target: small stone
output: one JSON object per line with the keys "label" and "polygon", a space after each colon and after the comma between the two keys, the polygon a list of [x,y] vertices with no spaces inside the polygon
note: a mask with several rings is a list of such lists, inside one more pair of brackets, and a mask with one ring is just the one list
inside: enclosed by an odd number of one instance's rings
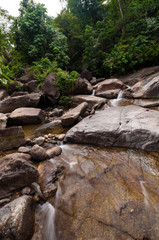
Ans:
{"label": "small stone", "polygon": [[36,145],[33,146],[30,152],[32,158],[37,161],[44,161],[46,159],[47,155],[45,149],[36,144]]}
{"label": "small stone", "polygon": [[50,139],[52,136],[52,134],[49,133],[48,136]]}
{"label": "small stone", "polygon": [[44,137],[39,137],[35,139],[34,138],[34,143],[39,145],[40,146],[44,143],[45,139]]}
{"label": "small stone", "polygon": [[18,151],[18,152],[23,153],[29,153],[30,151],[30,149],[26,147],[23,147],[23,146],[19,148]]}
{"label": "small stone", "polygon": [[31,188],[27,187],[23,188],[24,189],[20,192],[24,195],[30,195],[31,193]]}
{"label": "small stone", "polygon": [[53,147],[47,150],[46,153],[49,158],[52,158],[61,154],[62,152],[62,148],[58,146],[54,147]]}
{"label": "small stone", "polygon": [[61,135],[57,136],[57,138],[60,142],[61,141],[64,139],[65,135],[66,134],[59,134]]}

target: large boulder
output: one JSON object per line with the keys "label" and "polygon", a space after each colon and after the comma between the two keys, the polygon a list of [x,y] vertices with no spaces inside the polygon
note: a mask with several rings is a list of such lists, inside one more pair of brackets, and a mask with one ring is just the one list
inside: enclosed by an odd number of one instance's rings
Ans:
{"label": "large boulder", "polygon": [[35,124],[43,122],[45,119],[45,114],[41,109],[35,108],[19,108],[15,110],[11,113],[9,120],[9,122],[15,125],[20,125],[31,124]]}
{"label": "large boulder", "polygon": [[55,184],[55,183],[61,175],[64,169],[64,168],[63,164],[59,161],[55,162],[57,163],[53,163],[50,161],[44,161],[39,164],[38,171],[40,175],[39,180],[40,181],[38,181],[41,187],[41,189],[43,193],[45,198],[47,198],[55,195],[57,188]]}
{"label": "large boulder", "polygon": [[32,80],[32,76],[30,76],[27,72],[25,75],[21,76],[18,80],[23,83],[27,83]]}
{"label": "large boulder", "polygon": [[28,154],[18,153],[13,153],[1,158],[0,161],[0,199],[4,198],[10,195],[15,191],[28,185],[37,180],[39,176],[38,172],[36,169],[29,161],[32,157]]}
{"label": "large boulder", "polygon": [[147,79],[152,79],[157,76],[159,75],[159,66],[152,66],[154,67],[150,67],[142,69],[141,70],[136,72],[137,73],[130,74],[123,76],[120,77],[120,80],[125,84],[131,86],[135,85],[136,83]]}
{"label": "large boulder", "polygon": [[55,84],[57,80],[57,75],[54,73],[50,73],[45,79],[44,83],[42,87],[42,91],[45,96],[50,100],[52,104],[55,104],[58,100],[60,96],[60,92],[57,86],[55,86]]}
{"label": "large boulder", "polygon": [[7,240],[26,240],[30,239],[33,233],[34,228],[35,214],[35,209],[33,200],[31,196],[25,196],[25,195],[9,203],[0,209],[0,239]]}
{"label": "large boulder", "polygon": [[72,99],[71,106],[74,107],[75,107],[84,102],[87,102],[88,104],[88,108],[91,109],[94,105],[98,106],[99,109],[100,107],[101,106],[106,103],[106,100],[103,98],[90,95],[76,95],[78,96],[73,96]]}
{"label": "large boulder", "polygon": [[75,85],[71,91],[72,96],[73,95],[86,94],[91,94],[93,90],[93,87],[92,86],[87,79],[79,77],[76,81],[75,84]]}
{"label": "large boulder", "polygon": [[25,107],[36,107],[38,104],[40,100],[41,94],[39,93],[30,93],[32,94],[21,95],[23,96],[10,97],[6,98],[0,102],[0,111],[1,113],[5,113],[10,112],[16,109],[16,108]]}
{"label": "large boulder", "polygon": [[0,114],[0,129],[5,129],[6,128],[7,120],[7,116],[5,114],[1,113]]}
{"label": "large boulder", "polygon": [[89,70],[85,69],[84,69],[80,75],[81,78],[84,78],[88,80],[89,81],[91,81],[93,77],[91,72]]}
{"label": "large boulder", "polygon": [[22,127],[18,126],[20,127],[12,127],[4,129],[0,129],[0,150],[3,151],[11,149],[17,148],[25,144],[26,142],[24,134]]}
{"label": "large boulder", "polygon": [[67,127],[73,125],[78,119],[80,115],[81,117],[81,113],[82,115],[88,106],[88,103],[84,102],[82,103],[76,107],[69,111],[64,114],[61,118],[61,122],[64,127]]}
{"label": "large boulder", "polygon": [[24,88],[30,93],[35,92],[37,89],[38,84],[37,80],[32,80],[30,81],[24,85]]}
{"label": "large boulder", "polygon": [[59,156],[66,161],[75,161],[78,163],[73,165],[65,171],[64,176],[61,180],[57,191],[55,204],[56,210],[56,215],[55,222],[57,239],[68,240],[82,239],[85,240],[101,239],[106,240],[142,240],[144,239],[159,240],[159,223],[158,219],[159,205],[159,198],[158,187],[159,175],[157,163],[159,159],[158,155],[149,154],[142,151],[137,151],[132,149],[106,148],[101,148],[93,146],[73,145],[66,145],[64,152]]}
{"label": "large boulder", "polygon": [[158,100],[159,96],[159,75],[155,77],[151,79],[152,78],[147,78],[146,80],[142,81],[141,81],[137,83],[133,86],[132,91],[133,92],[132,95],[134,98],[143,98],[150,99],[148,98],[152,99],[157,98]]}
{"label": "large boulder", "polygon": [[126,147],[143,149],[149,151],[154,151],[159,152],[159,130],[158,126],[159,112],[152,110],[147,109],[137,106],[131,106],[120,107],[108,108],[90,117],[84,119],[67,132],[65,140],[71,142],[78,143],[95,144],[103,146],[111,146]]}
{"label": "large boulder", "polygon": [[95,90],[95,95],[97,96],[111,99],[112,98],[116,98],[121,90],[125,87],[125,86],[122,81],[121,81],[117,79],[107,79],[99,83],[95,86],[96,92]]}

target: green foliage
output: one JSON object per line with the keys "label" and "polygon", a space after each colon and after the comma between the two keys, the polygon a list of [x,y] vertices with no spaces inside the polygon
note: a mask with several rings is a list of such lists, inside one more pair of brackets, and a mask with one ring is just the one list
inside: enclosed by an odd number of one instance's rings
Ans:
{"label": "green foliage", "polygon": [[79,76],[79,73],[75,71],[73,71],[70,73],[67,72],[62,70],[63,69],[58,69],[57,73],[58,79],[55,84],[59,89],[61,92],[61,96],[59,102],[59,104],[67,108],[69,108],[71,103],[71,96],[69,96],[71,89],[73,89],[74,86],[76,81]]}
{"label": "green foliage", "polygon": [[71,100],[71,96],[61,96],[59,102],[59,104],[65,107],[65,108],[69,108],[71,104],[72,98]]}
{"label": "green foliage", "polygon": [[84,30],[78,18],[68,11],[64,10],[54,21],[55,26],[67,37],[68,50],[68,54],[70,58],[70,63],[68,66],[69,69],[75,69],[78,71],[79,68],[81,64],[81,58],[84,46],[83,36],[84,32]]}
{"label": "green foliage", "polygon": [[57,62],[55,61],[51,62],[48,58],[42,58],[41,60],[34,62],[33,61],[33,66],[28,69],[28,70],[34,77],[39,83],[39,86],[41,86],[45,78],[48,74],[52,72],[56,72],[57,70]]}
{"label": "green foliage", "polygon": [[5,87],[7,88],[10,82],[11,83],[13,82],[10,77],[11,76],[14,74],[9,70],[9,68],[5,66],[2,60],[0,58],[0,85]]}
{"label": "green foliage", "polygon": [[56,87],[57,85],[62,94],[62,96],[68,95],[71,89],[73,89],[74,86],[77,79],[79,75],[76,71],[73,71],[69,74],[68,72],[61,70],[63,69],[58,69],[57,72],[58,80],[56,82]]}
{"label": "green foliage", "polygon": [[55,32],[54,39],[50,44],[50,47],[49,45],[52,55],[53,53],[53,60],[55,60],[58,64],[59,67],[63,67],[68,65],[69,63],[70,58],[69,58],[67,54],[68,50],[68,47],[66,43],[67,39],[62,33],[56,30]]}
{"label": "green foliage", "polygon": [[114,47],[111,53],[106,55],[107,56],[104,62],[105,69],[110,72],[110,75],[115,74],[124,74],[129,71],[142,66],[143,64],[151,62],[154,58],[155,57],[159,55],[159,44],[157,45],[154,41],[150,40],[147,37],[140,35],[138,37],[134,38],[132,38],[128,41],[123,41],[116,45]]}
{"label": "green foliage", "polygon": [[12,30],[15,43],[16,50],[23,55],[25,62],[29,63],[29,64],[42,58],[49,55],[51,60],[56,60],[61,67],[65,67],[68,63],[69,59],[67,55],[67,46],[66,37],[64,36],[56,30],[55,30],[53,26],[53,22],[52,18],[47,15],[47,11],[43,4],[37,4],[32,0],[22,0],[20,4],[20,16],[15,19]]}
{"label": "green foliage", "polygon": [[14,90],[17,91],[21,91],[22,88],[20,84],[16,84]]}

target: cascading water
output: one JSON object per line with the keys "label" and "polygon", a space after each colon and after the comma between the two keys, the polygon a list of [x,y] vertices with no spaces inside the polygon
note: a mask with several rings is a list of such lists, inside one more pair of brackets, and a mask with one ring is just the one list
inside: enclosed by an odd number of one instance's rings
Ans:
{"label": "cascading water", "polygon": [[38,229],[36,233],[33,236],[32,240],[57,240],[55,230],[55,208],[48,202],[47,202],[42,205],[39,205],[37,209],[38,221]]}
{"label": "cascading water", "polygon": [[95,96],[95,90],[93,90],[91,95],[94,96]]}
{"label": "cascading water", "polygon": [[121,90],[118,95],[116,99],[110,100],[110,106],[115,107],[117,107],[122,99],[124,98],[124,94],[122,90]]}

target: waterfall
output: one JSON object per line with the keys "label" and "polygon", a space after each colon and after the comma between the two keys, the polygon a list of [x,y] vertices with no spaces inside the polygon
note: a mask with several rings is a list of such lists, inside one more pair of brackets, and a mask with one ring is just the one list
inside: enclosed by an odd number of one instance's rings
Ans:
{"label": "waterfall", "polygon": [[47,202],[42,205],[39,205],[37,210],[38,212],[38,219],[39,231],[33,235],[33,236],[32,240],[57,240],[55,230],[55,208],[48,202]]}
{"label": "waterfall", "polygon": [[122,90],[121,90],[118,95],[117,98],[117,100],[123,99],[124,98],[124,94]]}
{"label": "waterfall", "polygon": [[93,90],[91,95],[94,96],[95,96],[95,90]]}
{"label": "waterfall", "polygon": [[119,91],[118,95],[116,99],[115,99],[110,100],[109,104],[110,102],[110,106],[115,107],[119,106],[120,101],[124,98],[124,93],[121,89],[120,92]]}

